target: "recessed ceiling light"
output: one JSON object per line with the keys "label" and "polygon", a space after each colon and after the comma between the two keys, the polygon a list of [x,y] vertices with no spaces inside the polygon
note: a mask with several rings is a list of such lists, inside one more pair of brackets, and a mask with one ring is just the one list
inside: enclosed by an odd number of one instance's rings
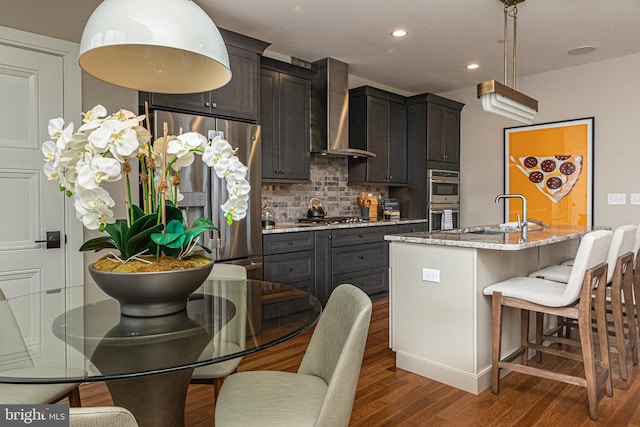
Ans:
{"label": "recessed ceiling light", "polygon": [[582,46],[569,50],[567,53],[570,55],[581,55],[588,54],[596,50],[597,49],[593,46]]}
{"label": "recessed ceiling light", "polygon": [[479,68],[479,65],[475,63],[471,63],[466,66],[466,68],[470,70],[474,70]]}
{"label": "recessed ceiling light", "polygon": [[402,29],[400,29],[393,31],[391,34],[392,36],[400,38],[400,37],[404,37],[407,35],[407,31]]}

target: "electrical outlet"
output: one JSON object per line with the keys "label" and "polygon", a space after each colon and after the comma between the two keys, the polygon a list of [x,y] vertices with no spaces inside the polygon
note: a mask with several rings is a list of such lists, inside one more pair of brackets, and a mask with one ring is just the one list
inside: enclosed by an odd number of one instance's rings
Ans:
{"label": "electrical outlet", "polygon": [[607,204],[610,205],[625,205],[626,203],[626,194],[624,193],[609,193],[607,196]]}
{"label": "electrical outlet", "polygon": [[630,196],[630,204],[633,205],[640,205],[640,193],[631,193]]}
{"label": "electrical outlet", "polygon": [[423,268],[422,271],[422,280],[425,281],[433,282],[438,283],[440,282],[440,270],[435,269]]}

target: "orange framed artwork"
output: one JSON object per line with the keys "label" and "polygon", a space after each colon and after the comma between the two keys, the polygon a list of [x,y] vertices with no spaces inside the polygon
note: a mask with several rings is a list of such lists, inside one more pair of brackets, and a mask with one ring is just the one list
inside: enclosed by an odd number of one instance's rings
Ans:
{"label": "orange framed artwork", "polygon": [[[505,192],[525,195],[527,202],[527,218],[542,221],[548,224],[592,226],[593,152],[593,137],[594,117],[504,129],[505,159]],[[522,207],[519,199],[510,199],[505,205],[505,221],[517,221],[518,215],[522,216]]]}

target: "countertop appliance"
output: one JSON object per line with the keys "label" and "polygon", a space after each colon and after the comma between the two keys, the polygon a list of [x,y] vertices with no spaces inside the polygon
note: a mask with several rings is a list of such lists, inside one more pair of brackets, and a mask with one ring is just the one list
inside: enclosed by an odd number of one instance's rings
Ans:
{"label": "countertop appliance", "polygon": [[156,110],[153,114],[154,122],[154,136],[162,135],[163,124],[167,123],[169,135],[192,131],[199,132],[211,140],[218,134],[230,142],[231,146],[238,149],[237,156],[248,168],[248,178],[251,188],[247,217],[228,226],[220,207],[228,197],[227,189],[224,180],[217,177],[214,172],[201,161],[194,161],[191,166],[181,169],[180,174],[181,183],[179,189],[185,198],[177,204],[183,211],[189,226],[197,217],[209,217],[221,231],[205,235],[201,243],[212,250],[212,256],[216,262],[232,263],[242,265],[247,269],[248,279],[262,279],[261,205],[260,134],[260,126],[252,124],[194,115]]}
{"label": "countertop appliance", "polygon": [[363,222],[367,222],[367,220],[360,217],[347,217],[310,217],[297,219],[300,226],[309,225],[320,225],[324,224],[328,225],[333,224],[358,223]]}

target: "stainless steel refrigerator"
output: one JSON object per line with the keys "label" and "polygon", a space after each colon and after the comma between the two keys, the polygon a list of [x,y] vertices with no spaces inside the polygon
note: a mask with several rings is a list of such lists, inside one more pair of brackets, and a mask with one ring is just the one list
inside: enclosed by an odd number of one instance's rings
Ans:
{"label": "stainless steel refrigerator", "polygon": [[215,261],[242,265],[246,267],[249,278],[262,279],[261,205],[260,134],[260,126],[251,124],[188,114],[160,111],[154,111],[154,135],[161,136],[164,123],[167,123],[169,134],[175,135],[181,132],[197,131],[211,140],[220,133],[234,148],[238,148],[237,156],[248,168],[248,179],[251,187],[247,217],[228,226],[220,208],[228,196],[224,180],[217,177],[213,171],[197,157],[192,165],[181,170],[180,191],[185,198],[178,203],[189,225],[197,218],[203,216],[210,218],[220,230],[204,237],[201,243],[210,248]]}

